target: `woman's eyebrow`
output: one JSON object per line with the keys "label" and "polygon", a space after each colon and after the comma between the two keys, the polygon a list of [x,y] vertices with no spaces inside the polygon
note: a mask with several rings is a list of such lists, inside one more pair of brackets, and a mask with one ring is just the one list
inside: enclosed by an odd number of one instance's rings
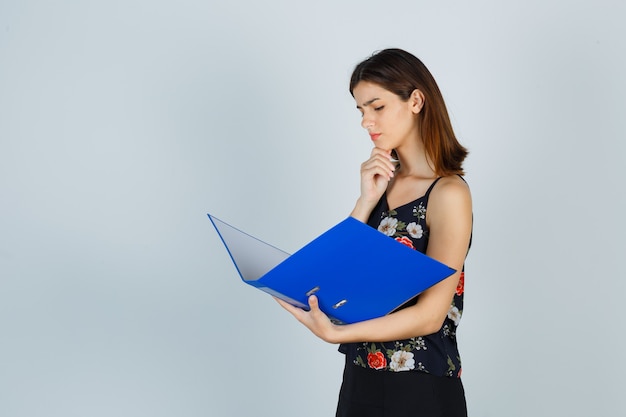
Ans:
{"label": "woman's eyebrow", "polygon": [[361,106],[357,105],[356,108],[358,109],[362,109],[360,108],[365,107],[371,104],[377,100],[379,100],[379,98],[374,98],[370,100],[362,104],[364,105]]}

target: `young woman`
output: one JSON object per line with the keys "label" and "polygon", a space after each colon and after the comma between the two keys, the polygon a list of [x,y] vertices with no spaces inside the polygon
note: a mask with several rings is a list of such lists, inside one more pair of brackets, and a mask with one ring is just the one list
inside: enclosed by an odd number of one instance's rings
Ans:
{"label": "young woman", "polygon": [[[430,72],[418,58],[400,49],[387,49],[379,52],[357,65],[350,80],[350,91],[362,116],[361,126],[367,130],[374,146],[369,159],[361,165],[361,191],[351,216],[455,269],[456,273],[425,291],[398,311],[383,317],[347,325],[334,325],[320,309],[315,296],[309,297],[310,311],[299,309],[279,300],[280,304],[316,335],[327,342],[341,344],[339,350],[347,356],[336,416],[345,416],[466,416],[465,396],[461,380],[461,363],[456,341],[456,330],[463,310],[464,262],[471,242],[472,210],[470,191],[463,178],[462,164],[468,152],[455,137],[441,93]],[[395,276],[412,272],[389,259],[389,276],[383,278],[390,286]]]}

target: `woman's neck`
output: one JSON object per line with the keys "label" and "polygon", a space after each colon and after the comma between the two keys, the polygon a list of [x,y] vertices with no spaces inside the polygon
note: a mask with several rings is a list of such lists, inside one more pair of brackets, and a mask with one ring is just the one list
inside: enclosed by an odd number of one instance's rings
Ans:
{"label": "woman's neck", "polygon": [[415,141],[414,143],[397,148],[395,150],[399,161],[400,167],[396,174],[401,176],[423,178],[433,178],[437,176],[433,168],[433,164],[427,156],[425,150],[421,141]]}

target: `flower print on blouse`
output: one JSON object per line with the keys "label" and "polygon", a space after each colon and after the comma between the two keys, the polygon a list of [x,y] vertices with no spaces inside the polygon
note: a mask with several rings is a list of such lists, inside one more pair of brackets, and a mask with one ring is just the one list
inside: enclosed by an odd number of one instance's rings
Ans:
{"label": "flower print on blouse", "polygon": [[[461,377],[461,362],[456,339],[456,332],[463,312],[464,272],[461,272],[458,285],[446,318],[440,330],[434,334],[402,340],[382,342],[369,342],[341,344],[338,351],[346,354],[349,361],[355,365],[375,370],[392,372],[417,371],[429,373],[440,376]],[[439,179],[436,179],[431,185],[424,196],[393,210],[389,210],[385,193],[380,200],[368,220],[368,224],[396,241],[425,254],[427,248],[429,232],[426,223],[426,215],[428,200],[431,191]],[[418,296],[400,308],[415,304],[418,300]],[[398,266],[396,273],[411,273]],[[389,285],[393,285],[393,275],[389,275]]]}

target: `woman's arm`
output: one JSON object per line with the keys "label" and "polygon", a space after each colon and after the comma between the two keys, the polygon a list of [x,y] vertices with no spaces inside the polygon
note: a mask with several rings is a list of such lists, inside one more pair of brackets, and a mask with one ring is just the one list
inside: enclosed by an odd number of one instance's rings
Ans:
{"label": "woman's arm", "polygon": [[330,343],[343,343],[367,341],[381,341],[398,340],[430,334],[440,329],[446,317],[455,292],[468,249],[472,226],[472,206],[469,188],[459,177],[453,176],[441,179],[430,195],[427,212],[427,220],[430,232],[427,255],[457,270],[456,273],[423,292],[416,304],[389,315],[374,319],[347,325],[334,325],[318,307],[316,296],[309,298],[310,311],[306,311],[279,300],[276,300],[317,336]]}

